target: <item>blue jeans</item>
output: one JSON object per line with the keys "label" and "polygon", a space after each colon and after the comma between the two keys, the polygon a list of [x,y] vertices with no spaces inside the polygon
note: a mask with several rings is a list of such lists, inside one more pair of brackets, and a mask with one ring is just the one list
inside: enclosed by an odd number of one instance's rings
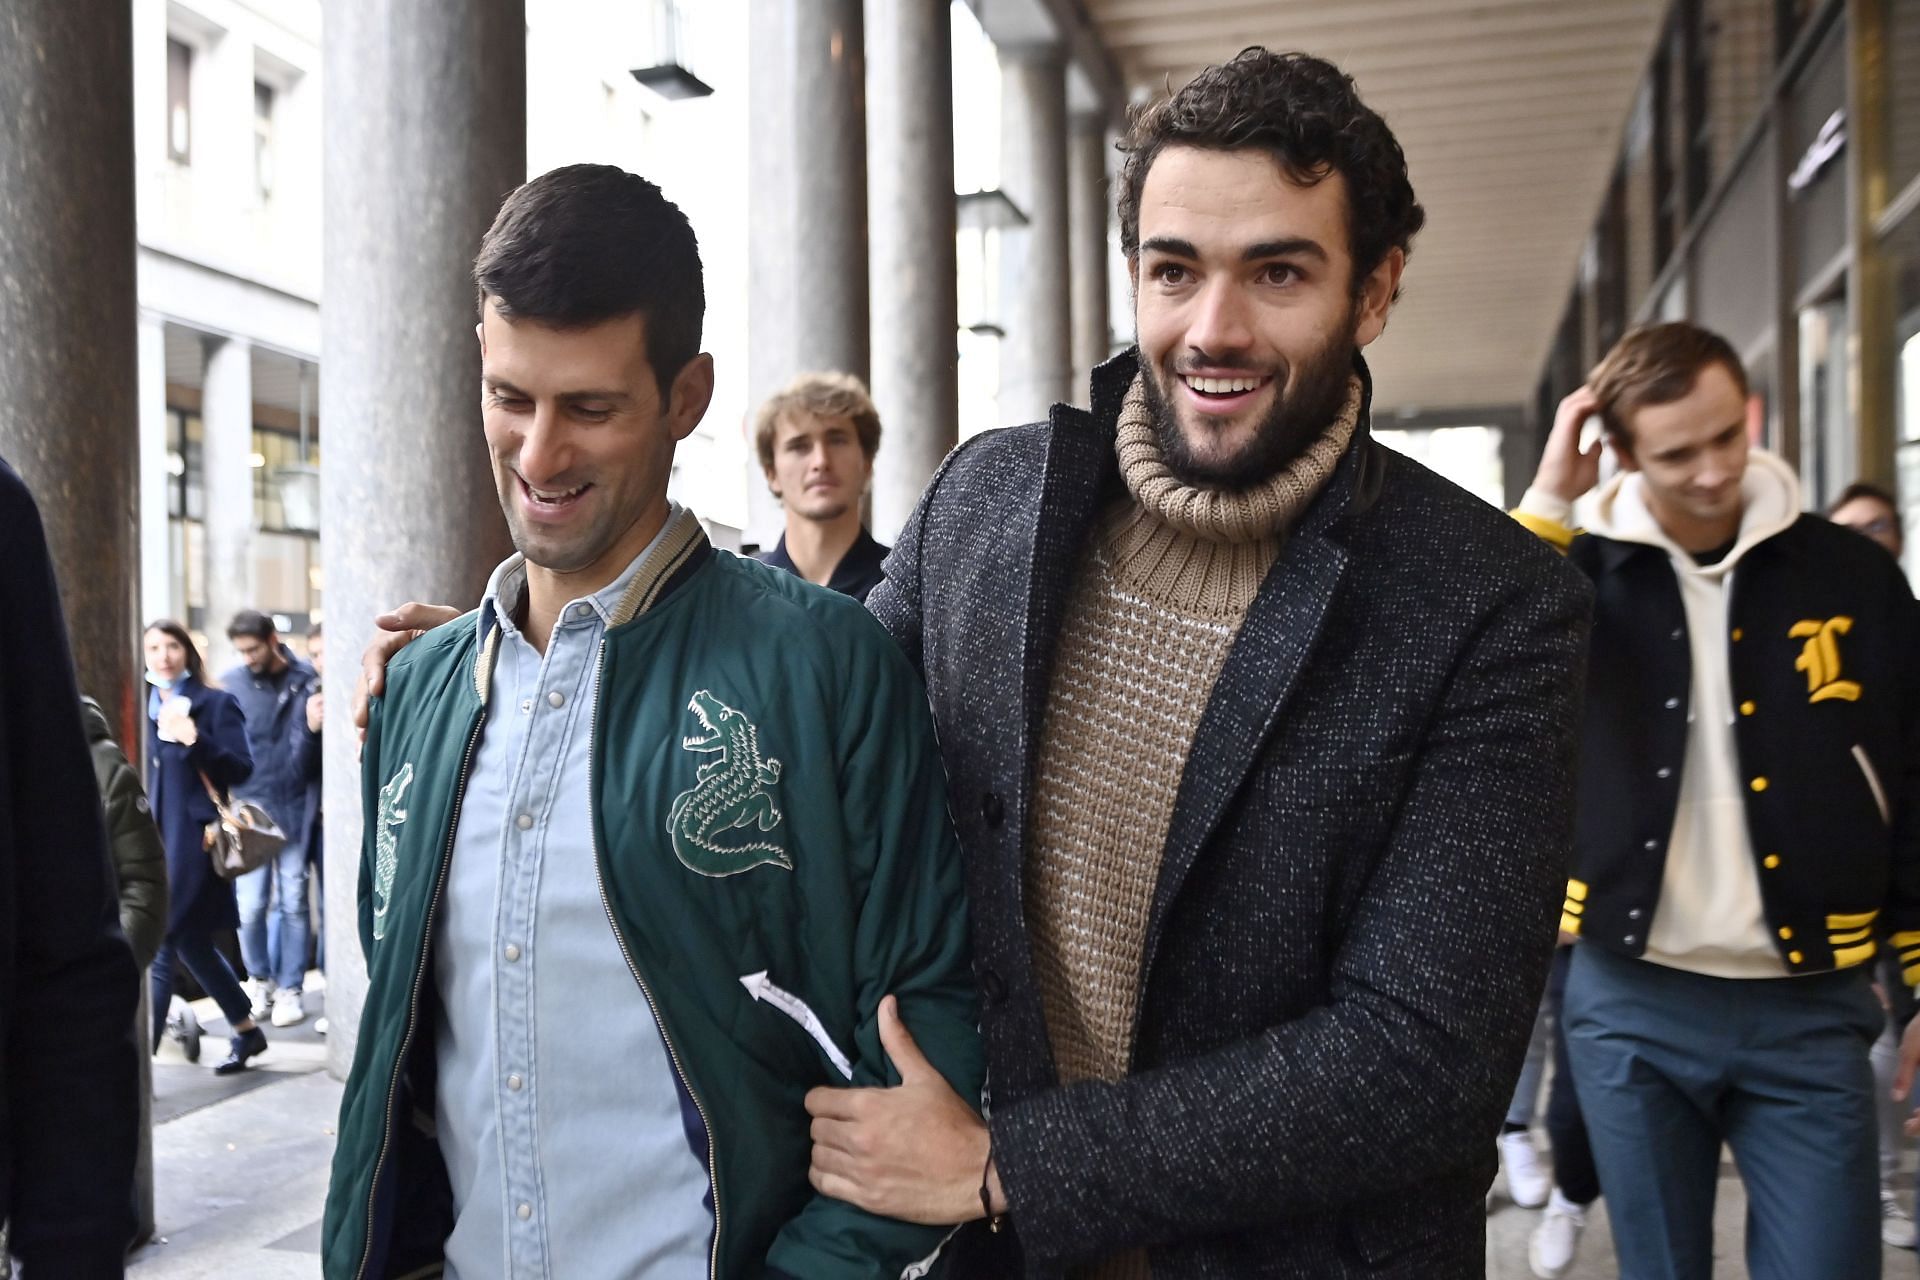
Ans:
{"label": "blue jeans", "polygon": [[1746,1234],[1748,1272],[1753,1280],[1875,1280],[1881,1273],[1874,1100],[1867,1051],[1884,1023],[1865,968],[1805,977],[1747,980],[1708,977],[1618,956],[1586,943],[1575,947],[1563,1005],[1568,1051],[1610,1218],[1622,1280],[1707,1280],[1712,1271],[1712,1221],[1722,1143],[1731,1148],[1750,1200]]}
{"label": "blue jeans", "polygon": [[235,885],[240,921],[238,935],[243,960],[251,978],[270,977],[280,988],[298,991],[303,987],[306,955],[310,932],[306,876],[307,864],[304,846],[289,842],[268,863],[236,879]]}
{"label": "blue jeans", "polygon": [[249,1001],[225,956],[219,952],[208,935],[183,931],[168,936],[159,948],[150,969],[150,980],[153,1027],[153,1042],[156,1047],[163,1032],[172,994],[176,962],[183,964],[207,995],[213,998],[231,1027],[236,1027],[251,1016]]}
{"label": "blue jeans", "polygon": [[1521,1070],[1506,1118],[1507,1124],[1530,1129],[1538,1109],[1557,1011],[1551,989],[1542,998]]}

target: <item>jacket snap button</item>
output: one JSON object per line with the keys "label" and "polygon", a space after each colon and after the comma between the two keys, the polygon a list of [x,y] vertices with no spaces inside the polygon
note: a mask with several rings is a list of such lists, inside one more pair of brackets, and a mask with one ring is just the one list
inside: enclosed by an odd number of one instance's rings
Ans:
{"label": "jacket snap button", "polygon": [[1623,939],[1624,945],[1631,947],[1637,943],[1637,935],[1628,934]]}
{"label": "jacket snap button", "polygon": [[991,827],[999,827],[1004,819],[1004,806],[1002,800],[994,793],[989,792],[982,798],[980,810],[983,820]]}
{"label": "jacket snap button", "polygon": [[983,971],[980,977],[981,992],[989,1005],[998,1005],[1004,1001],[1007,993],[1004,981],[996,971],[988,969]]}
{"label": "jacket snap button", "polygon": [[1643,914],[1640,908],[1629,909],[1628,916],[1630,920],[1639,920]]}
{"label": "jacket snap button", "polygon": [[1671,768],[1663,766],[1656,770],[1656,777],[1663,780],[1670,778],[1672,774]]}
{"label": "jacket snap button", "polygon": [[1670,710],[1677,709],[1680,704],[1679,699],[1675,697],[1669,697],[1665,702],[1665,707]]}
{"label": "jacket snap button", "polygon": [[1649,839],[1644,842],[1644,849],[1650,852],[1657,850],[1659,842],[1655,839]]}

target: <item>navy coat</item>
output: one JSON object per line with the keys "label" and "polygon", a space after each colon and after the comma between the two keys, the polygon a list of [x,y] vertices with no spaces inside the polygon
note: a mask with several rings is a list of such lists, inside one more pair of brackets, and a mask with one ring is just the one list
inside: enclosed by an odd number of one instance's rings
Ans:
{"label": "navy coat", "polygon": [[172,692],[189,699],[198,739],[192,747],[160,740],[155,721],[149,716],[148,796],[166,850],[171,903],[168,936],[184,930],[203,933],[239,925],[233,882],[215,876],[204,843],[204,826],[217,815],[199,774],[203,771],[223,791],[245,781],[254,770],[242,713],[234,696],[185,676]]}
{"label": "navy coat", "polygon": [[123,1275],[122,1252],[133,1234],[132,1193],[138,1129],[138,1051],[132,1030],[140,978],[119,923],[114,874],[108,859],[103,813],[79,712],[78,694],[54,574],[37,508],[17,474],[0,466],[0,675],[0,1218],[12,1217],[11,1249],[25,1263],[24,1274],[99,1280]]}

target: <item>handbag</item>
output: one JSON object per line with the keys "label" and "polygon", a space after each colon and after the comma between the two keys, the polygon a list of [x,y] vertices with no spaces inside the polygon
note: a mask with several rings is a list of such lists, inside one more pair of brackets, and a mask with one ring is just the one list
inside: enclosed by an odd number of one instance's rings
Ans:
{"label": "handbag", "polygon": [[216,875],[224,879],[233,879],[261,867],[286,844],[288,838],[264,808],[250,801],[223,802],[218,791],[202,770],[200,777],[219,816],[205,826],[204,843]]}

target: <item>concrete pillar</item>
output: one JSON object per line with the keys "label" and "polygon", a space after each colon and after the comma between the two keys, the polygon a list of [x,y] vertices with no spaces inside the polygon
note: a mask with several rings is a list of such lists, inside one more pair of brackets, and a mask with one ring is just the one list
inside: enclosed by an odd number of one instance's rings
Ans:
{"label": "concrete pillar", "polygon": [[1002,235],[1002,294],[1006,335],[1001,344],[1000,417],[1009,424],[1043,419],[1053,403],[1070,399],[1073,364],[1070,321],[1066,75],[1062,52],[1055,46],[1003,48],[1000,52],[1002,75],[1002,187],[1028,218],[1028,227]]}
{"label": "concrete pillar", "polygon": [[342,1077],[351,1064],[366,987],[356,902],[362,822],[356,739],[350,719],[353,667],[379,611],[410,599],[476,603],[491,569],[511,551],[490,474],[479,418],[479,365],[471,261],[503,197],[526,178],[526,46],[524,0],[366,0],[329,8],[324,29],[324,296],[320,407],[327,431],[321,472],[326,627],[339,678],[326,681],[325,779],[328,1069]]}
{"label": "concrete pillar", "polygon": [[[861,0],[750,0],[748,23],[750,109],[757,124],[749,144],[749,206],[748,387],[753,407],[800,372],[832,369],[869,377],[869,326],[864,24]],[[749,449],[749,541],[771,546],[783,527],[777,504],[768,492],[756,458]]]}
{"label": "concrete pillar", "polygon": [[237,611],[256,607],[253,544],[256,528],[254,504],[252,350],[245,338],[208,338],[202,386],[203,476],[205,497],[206,603],[204,626],[208,667],[217,677],[238,661],[225,630]]}
{"label": "concrete pillar", "polygon": [[883,426],[882,446],[875,465],[872,512],[873,533],[890,543],[909,517],[922,489],[958,436],[957,285],[952,98],[951,14],[946,0],[868,0],[869,141],[872,164],[869,187],[872,254],[872,388]]}
{"label": "concrete pillar", "polygon": [[1083,406],[1089,404],[1091,370],[1107,358],[1111,342],[1109,312],[1109,225],[1113,210],[1107,168],[1110,146],[1105,117],[1085,112],[1074,117],[1071,128],[1069,186],[1072,348],[1073,360],[1072,401]]}
{"label": "concrete pillar", "polygon": [[10,335],[8,357],[0,363],[0,452],[34,492],[51,545],[80,687],[100,701],[120,735],[137,728],[133,703],[137,634],[134,612],[138,579],[135,522],[138,435],[131,12],[123,0],[10,0],[0,41],[0,333]]}
{"label": "concrete pillar", "polygon": [[135,616],[140,625],[173,612],[171,601],[172,570],[168,516],[169,488],[174,481],[167,468],[168,455],[164,321],[157,314],[141,312],[138,334],[138,497],[139,599]]}
{"label": "concrete pillar", "polygon": [[[0,333],[14,336],[0,370],[0,454],[19,472],[37,499],[54,561],[80,688],[100,701],[119,739],[137,760],[142,722],[136,701],[138,549],[136,529],[139,424],[131,9],[123,0],[12,0],[0,47]],[[142,1235],[152,1227],[151,1114],[147,1053],[140,1053],[141,1141],[134,1195]]]}

